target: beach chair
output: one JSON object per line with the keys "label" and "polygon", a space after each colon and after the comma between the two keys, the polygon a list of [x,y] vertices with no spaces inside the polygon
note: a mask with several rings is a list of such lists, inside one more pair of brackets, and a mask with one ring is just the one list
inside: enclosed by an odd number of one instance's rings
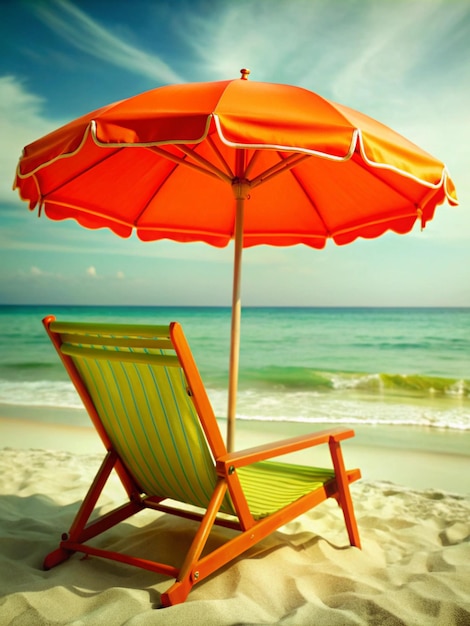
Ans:
{"label": "beach chair", "polygon": [[[340,442],[355,435],[350,428],[334,428],[228,454],[198,370],[180,325],[175,322],[167,326],[60,322],[50,315],[43,323],[107,450],[104,460],[68,532],[63,535],[59,547],[44,559],[45,570],[54,567],[76,552],[112,559],[174,578],[175,582],[161,596],[162,606],[184,602],[192,587],[286,523],[329,498],[335,498],[342,508],[350,544],[361,547],[349,487],[350,483],[361,477],[359,469],[345,470]],[[144,509],[151,509],[195,521],[192,543],[181,563],[166,564],[97,547],[88,541]],[[328,444],[332,460],[331,470],[267,460],[320,444]],[[101,516],[95,506],[112,470],[116,471],[127,494],[125,503]],[[208,551],[207,540],[215,524],[231,529],[226,542]]]}

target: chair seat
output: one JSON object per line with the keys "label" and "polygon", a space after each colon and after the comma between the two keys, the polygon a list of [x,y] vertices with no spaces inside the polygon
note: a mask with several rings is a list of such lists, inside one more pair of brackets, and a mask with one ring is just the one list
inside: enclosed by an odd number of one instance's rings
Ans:
{"label": "chair seat", "polygon": [[279,462],[263,461],[238,469],[238,475],[251,513],[256,520],[271,514],[301,497],[316,490],[335,477],[334,471],[329,469],[303,466]]}

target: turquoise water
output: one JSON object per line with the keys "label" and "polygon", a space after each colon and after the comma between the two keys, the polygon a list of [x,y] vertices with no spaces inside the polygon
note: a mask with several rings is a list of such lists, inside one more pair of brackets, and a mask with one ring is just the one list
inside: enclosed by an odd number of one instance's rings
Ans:
{"label": "turquoise water", "polygon": [[[378,423],[420,425],[470,431],[470,309],[274,308],[246,308],[243,312],[238,403],[237,414],[242,419],[374,424]],[[226,411],[230,321],[230,308],[156,307],[68,307],[58,306],[18,307],[2,306],[0,312],[0,403],[25,406],[79,407],[80,403],[42,327],[41,318],[54,313],[58,318],[109,322],[166,323],[176,320],[182,323],[217,415],[223,418]]]}

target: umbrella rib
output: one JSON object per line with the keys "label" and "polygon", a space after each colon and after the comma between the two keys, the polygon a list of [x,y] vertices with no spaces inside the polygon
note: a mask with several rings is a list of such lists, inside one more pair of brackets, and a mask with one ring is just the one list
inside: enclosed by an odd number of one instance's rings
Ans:
{"label": "umbrella rib", "polygon": [[322,223],[327,237],[332,237],[331,231],[325,221],[323,216],[319,210],[318,207],[311,196],[307,191],[304,186],[303,182],[295,171],[291,171],[292,175],[295,179],[300,188],[304,194],[307,200],[310,204]]}
{"label": "umbrella rib", "polygon": [[[208,161],[198,155],[193,150],[182,144],[178,144],[178,149],[188,156],[195,158],[201,162],[204,162],[205,167],[201,167],[183,158],[173,154],[161,148],[155,146],[149,147],[150,150],[175,163],[175,167],[178,165],[183,165],[191,168],[203,173],[220,179],[223,173],[214,166]],[[152,195],[152,198],[150,198],[135,220],[135,224],[137,224],[154,197],[158,194],[159,190],[163,187],[174,171],[174,167],[167,175]],[[225,177],[224,179],[231,183],[232,179]],[[217,146],[213,146],[215,150],[217,154]],[[223,157],[220,155],[224,163]]]}
{"label": "umbrella rib", "polygon": [[168,179],[170,178],[177,166],[176,162],[173,167],[167,174],[157,187],[153,191],[153,192],[143,208],[140,210],[139,214],[135,216],[134,223],[136,228],[138,227],[138,223],[141,218],[155,197],[160,191],[165,184]]}
{"label": "umbrella rib", "polygon": [[187,155],[192,157],[200,163],[205,161],[205,168],[196,163],[194,163],[183,157],[173,154],[162,148],[155,146],[148,146],[147,149],[163,157],[180,165],[183,165],[191,168],[199,172],[225,181],[231,183],[231,178],[229,177],[223,172],[201,157],[185,146],[179,144],[178,147],[184,154],[188,153]]}
{"label": "umbrella rib", "polygon": [[188,146],[179,144],[178,147],[182,152],[207,169],[208,172],[215,174],[225,182],[232,183],[233,176],[229,176],[224,172],[208,160],[196,153],[196,151]]}
{"label": "umbrella rib", "polygon": [[[328,227],[321,213],[311,197],[306,191],[302,181],[299,177],[296,172],[292,172],[292,174],[295,178],[299,186],[300,187],[321,221],[329,238],[333,238],[338,235],[346,234],[364,226],[364,225],[368,227],[381,224],[390,220],[390,216],[383,218],[372,220],[366,224],[362,223],[359,227],[356,225],[341,229],[334,232]],[[421,210],[418,208],[412,212],[408,212],[395,217],[401,219],[414,216],[419,218]],[[410,202],[412,201],[402,194],[399,194]]]}
{"label": "umbrella rib", "polygon": [[305,160],[310,158],[313,155],[294,153],[263,172],[250,181],[250,187],[253,188],[268,181],[279,174],[290,170]]}
{"label": "umbrella rib", "polygon": [[[296,172],[292,172],[292,174],[295,178],[299,186],[302,190],[323,224],[328,237],[333,238],[336,236],[346,234],[354,231],[367,225],[367,227],[381,224],[390,221],[390,216],[372,220],[364,225],[363,221],[358,227],[357,225],[344,228],[332,232],[325,222],[320,211],[310,196],[305,189],[302,181],[299,177]],[[396,216],[396,219],[403,219],[409,217],[420,217],[422,213],[421,208],[417,207],[415,211],[408,211]],[[397,191],[397,193],[410,202],[413,202],[404,195]],[[393,187],[390,188],[396,191]]]}
{"label": "umbrella rib", "polygon": [[99,165],[100,165],[123,150],[125,148],[116,148],[110,153],[105,155],[77,173],[75,173],[71,176],[43,195],[41,195],[42,201],[43,202],[52,194],[71,182],[84,175],[85,173]]}
{"label": "umbrella rib", "polygon": [[[378,175],[378,171],[382,170],[394,172],[401,176],[405,175],[402,171],[394,168],[388,167],[384,164],[377,163],[370,161],[364,161],[363,158],[359,160],[352,159],[353,163],[367,172],[367,174],[378,180],[383,184],[405,200],[416,205],[412,198],[411,198]],[[424,186],[430,187],[426,185],[425,186],[423,181],[414,177],[410,177]],[[370,164],[370,170],[365,166]],[[361,156],[363,156],[361,150]],[[432,189],[435,189],[434,185]]]}
{"label": "umbrella rib", "polygon": [[227,174],[231,180],[234,178],[234,174],[230,166],[226,160],[218,147],[215,143],[211,135],[207,135],[207,141],[210,146],[224,167]]}
{"label": "umbrella rib", "polygon": [[260,155],[260,150],[255,150],[248,164],[245,169],[244,176],[247,180],[249,176],[249,174],[254,166]]}

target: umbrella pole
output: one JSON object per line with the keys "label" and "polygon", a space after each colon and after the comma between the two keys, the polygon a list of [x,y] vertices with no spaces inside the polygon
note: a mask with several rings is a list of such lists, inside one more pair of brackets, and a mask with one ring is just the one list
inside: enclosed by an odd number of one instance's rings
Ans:
{"label": "umbrella pole", "polygon": [[247,193],[247,186],[241,183],[234,185],[234,191],[236,199],[236,213],[234,259],[233,288],[232,297],[231,339],[230,348],[229,375],[228,400],[227,421],[227,449],[230,453],[234,448],[237,392],[238,382],[240,339],[241,309],[241,266],[243,243],[244,206]]}

